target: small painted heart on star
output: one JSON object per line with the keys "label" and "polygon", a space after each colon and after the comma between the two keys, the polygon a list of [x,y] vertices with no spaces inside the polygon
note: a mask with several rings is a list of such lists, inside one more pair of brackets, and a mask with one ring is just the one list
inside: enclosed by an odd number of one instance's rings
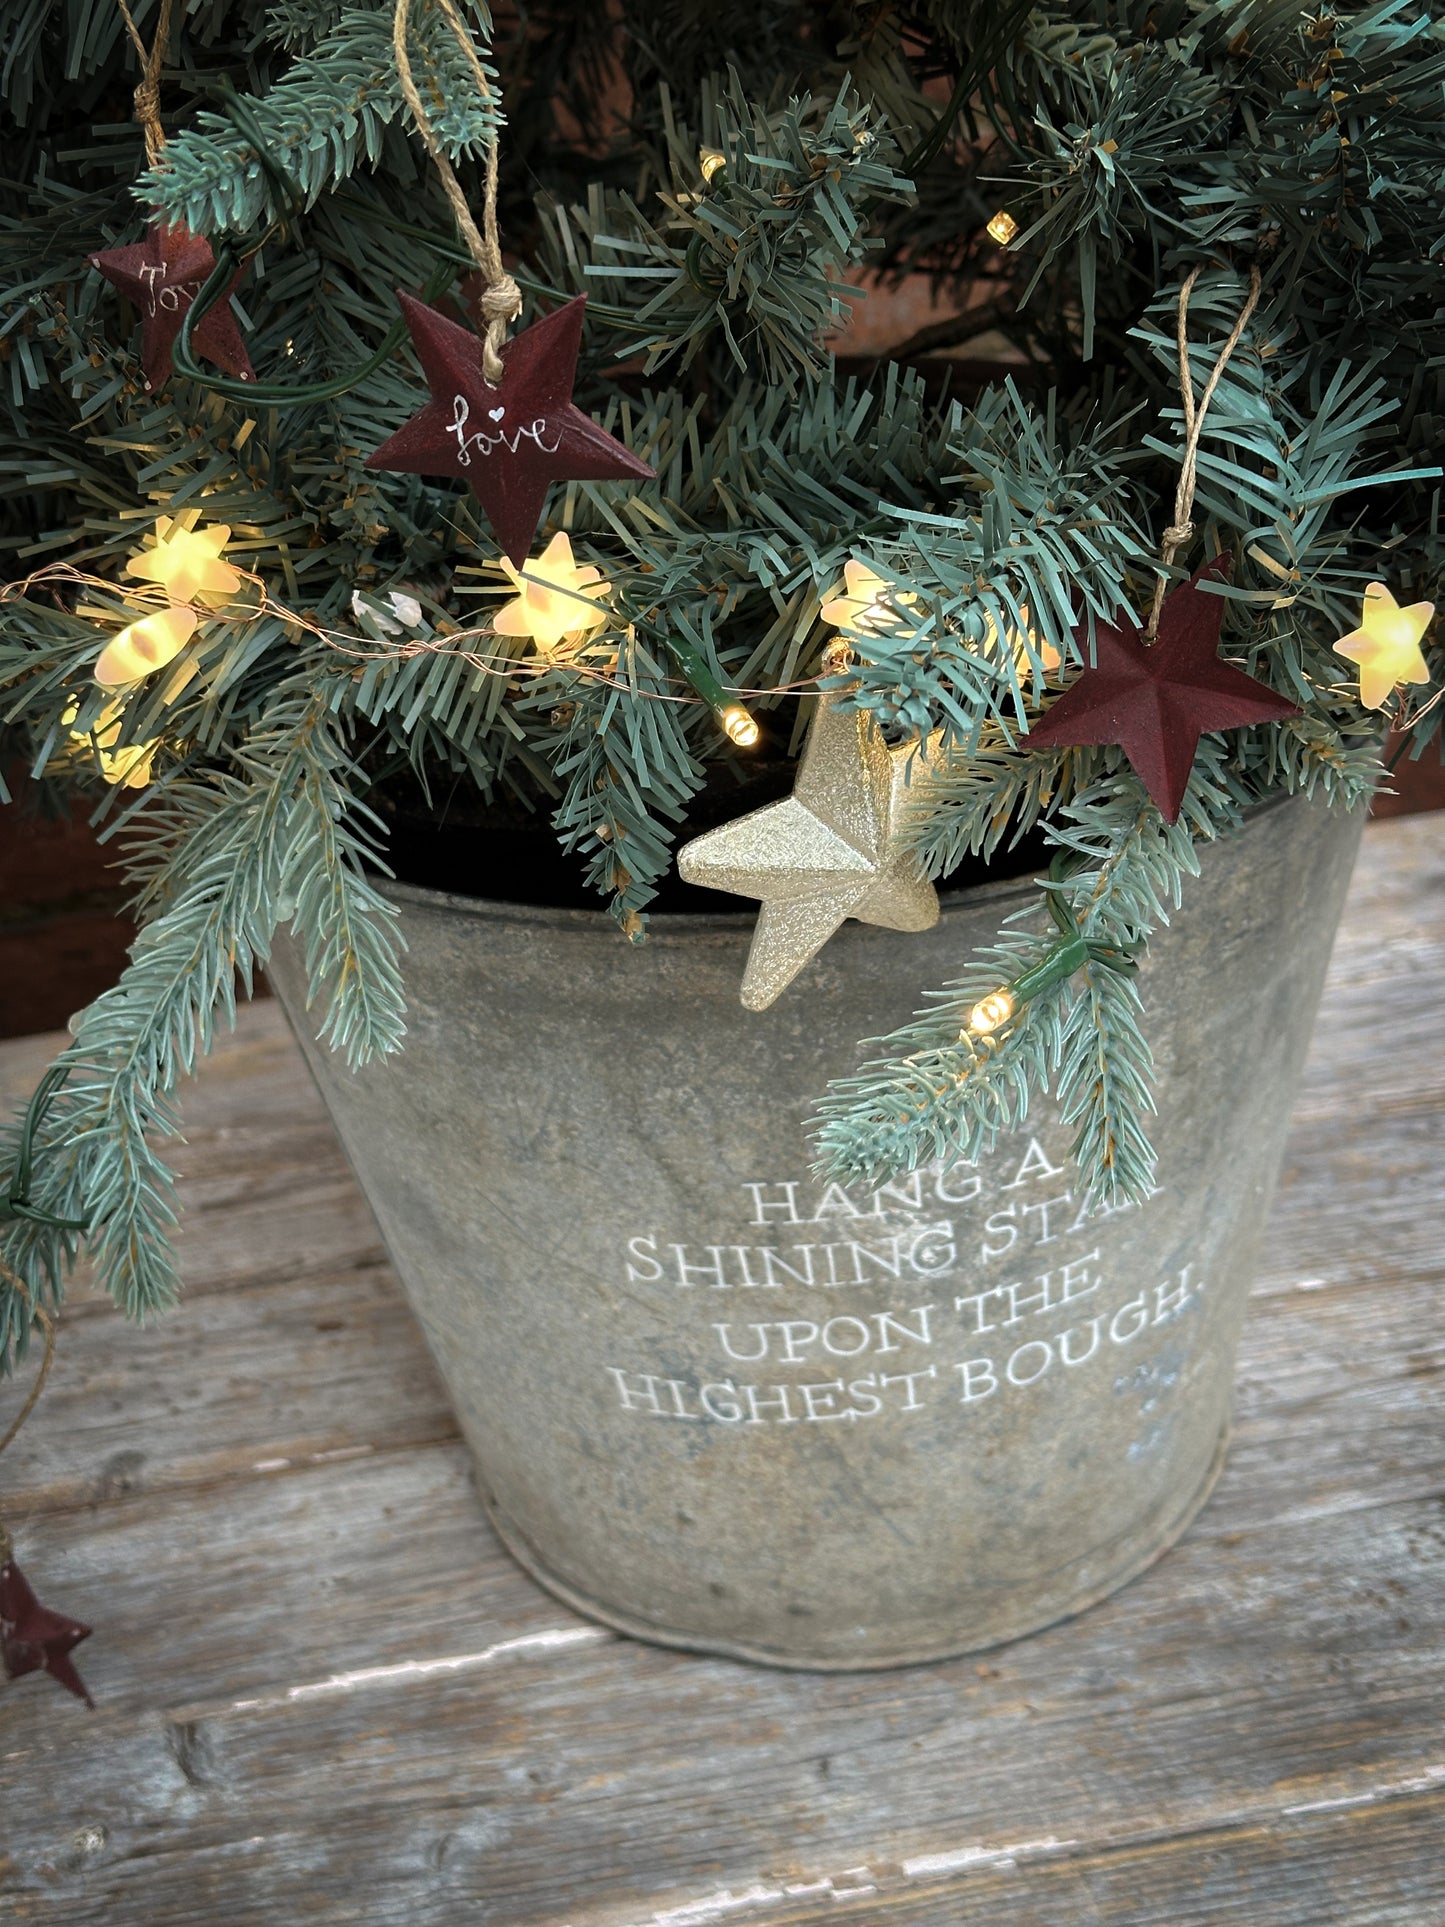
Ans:
{"label": "small painted heart on star", "polygon": [[489,418],[495,422],[503,418],[505,410],[502,406],[488,411]]}

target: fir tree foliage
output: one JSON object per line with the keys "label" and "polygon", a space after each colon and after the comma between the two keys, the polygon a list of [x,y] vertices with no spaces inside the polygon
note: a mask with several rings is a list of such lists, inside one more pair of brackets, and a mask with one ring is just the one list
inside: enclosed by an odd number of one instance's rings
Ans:
{"label": "fir tree foliage", "polygon": [[[0,1255],[38,1303],[53,1303],[80,1248],[132,1314],[171,1300],[177,1090],[285,928],[302,944],[318,1032],[359,1066],[404,1044],[404,960],[385,884],[394,785],[540,814],[634,942],[691,815],[752,770],[678,674],[678,643],[751,701],[782,787],[831,632],[819,614],[853,558],[884,579],[887,616],[856,633],[848,698],[920,747],[907,833],[933,876],[1041,831],[1058,858],[986,949],[820,1102],[819,1159],[833,1177],[875,1180],[932,1157],[975,1157],[1049,1089],[1073,1127],[1083,1180],[1098,1198],[1142,1198],[1153,1183],[1148,1017],[1134,968],[1186,892],[1201,849],[1281,792],[1357,805],[1379,781],[1382,722],[1333,648],[1376,578],[1410,601],[1441,591],[1436,457],[1445,407],[1440,255],[1445,22],[1427,0],[1301,10],[1296,0],[906,0],[896,8],[804,0],[626,0],[615,10],[539,0],[495,28],[478,0],[465,11],[491,83],[482,95],[434,0],[413,0],[411,58],[438,135],[476,199],[486,143],[501,131],[503,229],[531,319],[577,291],[590,297],[577,401],[657,469],[656,483],[559,486],[546,517],[609,582],[605,624],[549,659],[489,626],[511,583],[470,493],[363,465],[426,392],[392,290],[460,301],[468,263],[396,85],[390,0],[211,0],[187,6],[162,74],[165,158],[151,171],[129,106],[139,69],[118,7],[89,0],[16,0],[1,69],[9,160],[0,192],[0,539],[17,586],[0,605],[0,759],[89,802],[133,889],[142,929],[122,981],[81,1015],[53,1078],[0,1136]],[[1117,750],[1031,750],[1027,724],[1090,655],[1096,624],[1150,599],[1184,436],[1174,337],[1181,282],[1194,267],[1188,350],[1197,394],[1259,268],[1265,293],[1211,401],[1199,452],[1195,543],[1170,574],[1228,552],[1224,654],[1301,706],[1288,722],[1204,739],[1178,824],[1165,824]],[[159,219],[184,222],[245,264],[237,301],[259,379],[252,392],[206,378],[143,391],[134,317],[87,260]],[[227,525],[244,584],[168,668],[117,693],[94,685],[98,654],[119,626],[152,606],[124,567],[160,514]],[[870,265],[886,280],[928,274],[940,314],[893,357],[840,363],[830,338],[854,300],[842,281]],[[1046,965],[1067,932],[1087,956],[986,1041],[967,1027],[975,1000]],[[1411,754],[1439,737],[1441,653],[1426,642],[1436,686],[1393,701]],[[0,1284],[0,1366],[24,1350],[31,1318],[21,1294]],[[993,368],[911,365],[936,347],[993,356]],[[1003,207],[1021,230],[1006,251],[985,230]],[[148,781],[108,781],[143,756]]]}

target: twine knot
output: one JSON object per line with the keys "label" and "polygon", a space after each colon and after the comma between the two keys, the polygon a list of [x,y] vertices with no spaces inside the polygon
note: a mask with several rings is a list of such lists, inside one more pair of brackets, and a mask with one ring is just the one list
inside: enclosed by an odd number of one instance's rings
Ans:
{"label": "twine knot", "polygon": [[1190,369],[1187,327],[1189,297],[1202,269],[1197,264],[1184,279],[1178,302],[1176,336],[1182,411],[1186,433],[1174,507],[1174,518],[1161,537],[1161,571],[1156,577],[1152,606],[1144,635],[1152,644],[1157,632],[1167,585],[1166,571],[1192,539],[1196,529],[1191,519],[1196,482],[1198,449],[1205,415],[1225,369],[1261,297],[1261,276],[1258,266],[1251,267],[1249,292],[1196,403]]}
{"label": "twine knot", "polygon": [[117,0],[142,68],[142,77],[133,94],[134,118],[143,130],[148,163],[153,169],[161,164],[165,143],[159,108],[159,78],[167,51],[179,0],[162,0],[151,47],[147,50],[126,0]]}
{"label": "twine knot", "polygon": [[[508,326],[523,306],[519,287],[503,266],[497,230],[498,160],[496,132],[487,146],[482,227],[478,229],[455,171],[443,151],[416,86],[407,49],[408,23],[411,0],[396,0],[393,21],[393,49],[401,92],[424,144],[434,164],[458,228],[485,283],[476,305],[485,326],[483,341],[483,375],[491,387],[499,386],[504,370],[500,354]],[[492,90],[470,34],[454,0],[437,0],[440,10],[466,59],[481,97],[490,100]]]}
{"label": "twine knot", "polygon": [[498,280],[492,281],[482,289],[477,302],[478,311],[485,325],[483,348],[483,375],[488,384],[493,387],[499,386],[505,370],[500,351],[506,339],[508,326],[520,312],[522,305],[522,294],[517,282],[505,271]]}
{"label": "twine knot", "polygon": [[521,311],[522,295],[517,282],[508,274],[504,274],[500,280],[485,287],[481,293],[478,304],[481,315],[489,327],[497,323],[508,324]]}

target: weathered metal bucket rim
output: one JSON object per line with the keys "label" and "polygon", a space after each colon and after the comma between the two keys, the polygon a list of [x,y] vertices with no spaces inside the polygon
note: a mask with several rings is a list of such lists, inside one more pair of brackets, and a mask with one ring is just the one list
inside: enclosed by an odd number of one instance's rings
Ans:
{"label": "weathered metal bucket rim", "polygon": [[1203,1479],[1137,1560],[1073,1601],[1065,1612],[1051,1610],[1000,1637],[970,1640],[966,1636],[880,1655],[805,1656],[762,1645],[678,1632],[662,1624],[618,1610],[597,1599],[554,1572],[501,1510],[480,1476],[475,1483],[484,1513],[506,1550],[533,1579],[561,1603],[594,1623],[656,1646],[785,1671],[811,1673],[860,1673],[943,1663],[1010,1646],[1073,1619],[1109,1599],[1153,1567],[1179,1542],[1211,1498],[1228,1456],[1232,1426],[1227,1418]]}
{"label": "weathered metal bucket rim", "polygon": [[[378,877],[375,884],[390,901],[490,922],[531,926],[539,930],[614,933],[617,927],[609,911],[541,905],[453,893]],[[757,906],[748,899],[736,911],[648,912],[649,937],[674,942],[690,937],[703,938],[737,934],[757,916]],[[982,904],[993,904],[1003,913],[1037,899],[1039,872],[939,891],[941,917],[946,918]],[[1244,817],[1247,824],[1296,800],[1294,793],[1281,793],[1249,809]]]}

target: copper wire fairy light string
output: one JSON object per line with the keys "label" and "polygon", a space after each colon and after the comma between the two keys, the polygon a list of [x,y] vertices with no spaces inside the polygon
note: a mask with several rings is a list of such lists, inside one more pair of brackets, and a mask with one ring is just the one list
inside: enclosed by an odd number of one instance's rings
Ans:
{"label": "copper wire fairy light string", "polygon": [[[483,673],[509,680],[520,675],[540,676],[559,669],[587,681],[647,700],[687,705],[699,700],[688,682],[677,677],[671,690],[636,690],[625,677],[581,656],[548,661],[534,654],[523,657],[483,654],[458,645],[495,639],[496,632],[484,624],[459,629],[445,637],[416,639],[376,648],[350,632],[330,629],[305,612],[296,611],[273,597],[262,577],[238,567],[236,572],[258,592],[258,602],[232,611],[207,607],[196,611],[208,622],[241,623],[267,615],[304,632],[329,649],[360,664],[406,661],[422,655],[454,655]],[[82,571],[70,563],[49,563],[22,579],[0,586],[0,603],[26,596],[34,589],[63,585],[114,594],[116,582]],[[735,693],[748,699],[808,693],[817,689],[817,676],[772,685],[738,689]],[[126,586],[126,593],[137,606],[163,608],[169,605],[164,593],[144,585]],[[552,586],[544,579],[519,570],[522,579]],[[372,612],[384,622],[393,619],[382,606]]]}
{"label": "copper wire fairy light string", "polygon": [[[1176,491],[1173,520],[1161,537],[1161,563],[1166,571],[1196,532],[1191,518],[1196,484],[1198,448],[1205,415],[1227,365],[1260,299],[1261,275],[1257,265],[1250,269],[1250,290],[1232,330],[1220,350],[1197,405],[1194,400],[1187,329],[1189,297],[1204,265],[1198,263],[1187,275],[1178,298],[1176,334],[1181,401],[1186,434]],[[1157,574],[1146,636],[1151,643],[1155,637],[1168,584],[1166,573]]]}
{"label": "copper wire fairy light string", "polygon": [[[435,166],[460,233],[486,283],[478,303],[486,327],[483,339],[483,372],[488,385],[499,386],[505,369],[500,354],[509,323],[521,312],[521,289],[502,264],[497,221],[498,173],[498,139],[495,127],[486,149],[482,226],[478,228],[457,174],[442,149],[414,80],[407,44],[411,0],[396,0],[393,22],[393,45],[400,88],[421,138]],[[494,95],[470,34],[452,0],[434,0],[468,62],[482,98],[491,101]]]}
{"label": "copper wire fairy light string", "polygon": [[[425,654],[455,654],[481,673],[505,678],[562,669],[581,680],[646,699],[686,705],[698,699],[686,681],[679,690],[636,690],[628,679],[580,655],[556,662],[479,653],[459,645],[496,636],[486,625],[459,630],[447,637],[408,641],[380,651],[364,647],[362,639],[330,628],[274,599],[261,577],[242,569],[237,571],[258,591],[259,603],[233,615],[212,609],[203,611],[209,621],[244,621],[268,614],[308,634],[331,650],[360,662],[407,660]],[[1185,441],[1174,505],[1174,519],[1161,538],[1161,562],[1166,570],[1195,533],[1191,515],[1196,485],[1198,449],[1206,413],[1222,376],[1258,304],[1262,286],[1258,268],[1251,268],[1249,292],[1196,403],[1190,374],[1187,326],[1189,297],[1202,268],[1196,266],[1185,279],[1178,302],[1177,340]],[[739,698],[753,699],[814,692],[822,679],[847,673],[855,659],[849,642],[839,635],[826,645],[820,674],[766,687],[736,689]],[[58,562],[0,588],[0,602],[28,594],[32,588],[60,582],[114,593],[115,583]],[[1153,641],[1167,588],[1167,576],[1158,576],[1146,636]],[[489,161],[489,191],[485,213],[495,247],[495,148]],[[400,45],[411,0],[398,0],[396,18]],[[488,349],[493,330],[505,334],[499,291],[496,319],[489,320]],[[464,206],[460,185],[443,156],[440,163]],[[410,101],[416,90],[407,67],[403,89]],[[553,587],[524,569],[521,578]],[[427,123],[425,136],[430,148],[434,139]],[[479,250],[487,247],[485,236],[478,235]],[[425,124],[425,112],[419,111],[418,126]],[[500,272],[514,293],[517,285]],[[491,260],[500,271],[499,252]],[[439,0],[451,12],[451,0]],[[468,212],[465,221],[477,232]]]}

